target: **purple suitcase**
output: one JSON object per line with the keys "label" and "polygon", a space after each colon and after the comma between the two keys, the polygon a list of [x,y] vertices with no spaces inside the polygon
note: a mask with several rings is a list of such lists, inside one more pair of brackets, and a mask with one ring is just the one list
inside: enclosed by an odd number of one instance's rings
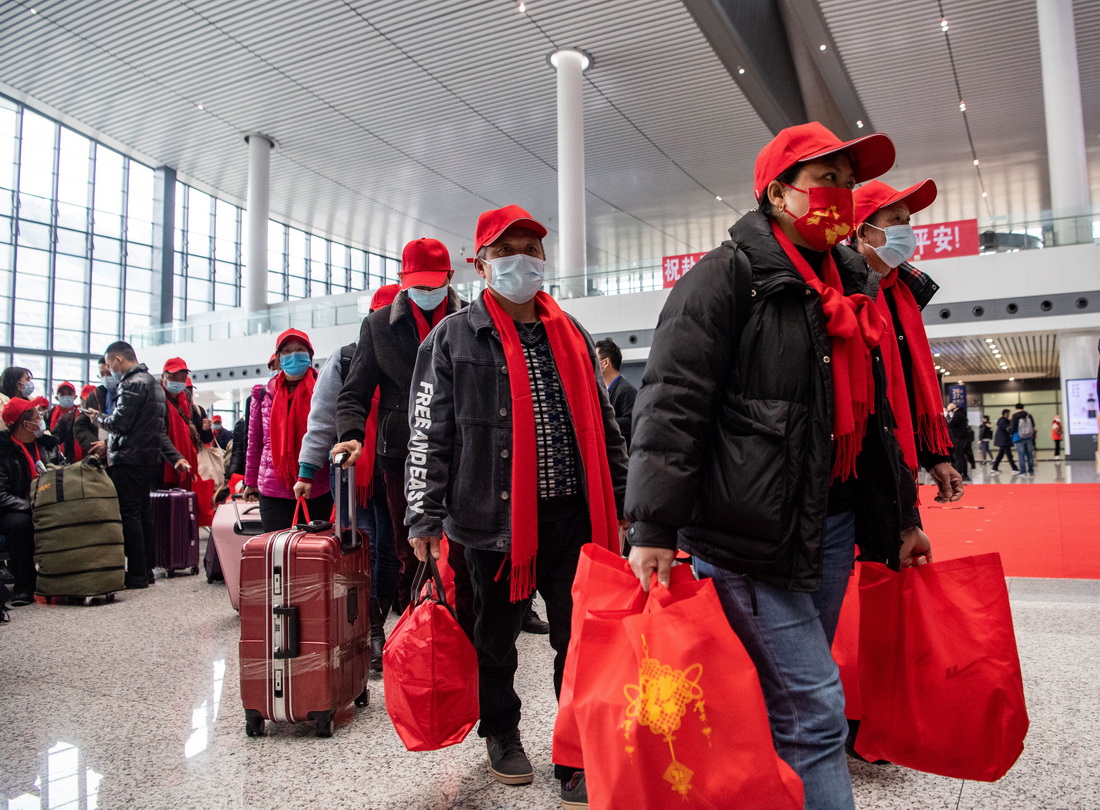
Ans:
{"label": "purple suitcase", "polygon": [[165,569],[168,577],[173,577],[177,571],[188,569],[190,574],[197,574],[199,569],[199,539],[197,505],[197,497],[195,493],[178,489],[151,492],[151,505],[154,530],[156,538],[156,566]]}

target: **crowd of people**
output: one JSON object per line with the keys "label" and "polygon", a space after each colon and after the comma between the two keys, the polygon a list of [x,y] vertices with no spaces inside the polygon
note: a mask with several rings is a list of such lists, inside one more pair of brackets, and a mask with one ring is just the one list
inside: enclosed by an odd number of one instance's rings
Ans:
{"label": "crowd of people", "polygon": [[[597,341],[544,290],[547,228],[516,204],[484,212],[477,218],[473,264],[488,288],[471,302],[458,298],[448,249],[436,239],[416,239],[403,248],[401,282],[377,291],[357,341],[332,354],[318,370],[310,336],[289,328],[274,341],[268,382],[253,387],[246,412],[230,432],[195,404],[184,360],[168,360],[158,382],[124,341],[106,347],[98,386],[59,385],[56,407],[34,398],[34,377],[24,368],[2,374],[4,435],[0,435],[0,532],[6,537],[18,605],[29,601],[35,587],[29,489],[42,466],[93,455],[106,458],[123,513],[128,589],[153,583],[149,492],[194,480],[202,446],[229,449],[228,472],[243,475],[243,497],[257,501],[265,532],[289,527],[300,504],[316,517],[330,513],[336,463],[355,467],[356,523],[371,537],[373,666],[380,669],[384,616],[407,605],[417,563],[446,552],[455,577],[457,616],[479,653],[481,722],[492,777],[508,785],[530,784],[534,772],[520,736],[522,702],[515,688],[520,631],[545,632],[555,653],[551,685],[560,693],[571,628],[572,588],[582,545],[594,541],[624,554],[647,591],[653,575],[666,586],[678,551],[689,554],[698,576],[714,580],[724,612],[758,668],[776,749],[804,781],[807,808],[854,807],[845,754],[858,730],[845,721],[843,692],[830,647],[855,555],[897,568],[933,559],[918,510],[916,475],[923,468],[933,477],[940,503],[959,500],[968,471],[959,453],[966,409],[947,418],[920,311],[939,287],[908,261],[917,247],[910,218],[937,198],[931,179],[901,190],[874,179],[894,165],[894,144],[879,132],[844,143],[819,123],[786,128],[759,152],[752,183],[758,205],[672,289],[659,319],[640,391],[622,376],[623,353],[611,338]],[[999,448],[993,471],[1015,441],[1025,472],[1033,469],[1034,420],[1021,407],[981,430],[984,460]],[[587,807],[584,772],[575,762],[555,762],[564,807]],[[545,622],[531,608],[536,589],[547,607]]]}

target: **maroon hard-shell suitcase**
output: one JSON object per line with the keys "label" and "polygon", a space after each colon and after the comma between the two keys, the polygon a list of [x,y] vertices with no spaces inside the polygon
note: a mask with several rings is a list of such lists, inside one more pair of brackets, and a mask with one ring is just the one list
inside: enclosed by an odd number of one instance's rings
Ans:
{"label": "maroon hard-shell suitcase", "polygon": [[151,493],[151,504],[154,533],[156,537],[156,557],[155,566],[166,570],[167,576],[172,577],[177,571],[188,570],[190,574],[197,574],[199,569],[199,536],[197,498],[195,493],[178,489],[155,491]]}
{"label": "maroon hard-shell suitcase", "polygon": [[[241,624],[240,657],[241,692],[248,736],[263,734],[265,720],[284,722],[314,722],[317,736],[330,737],[334,728],[333,716],[352,702],[361,707],[368,704],[370,563],[367,536],[360,530],[319,520],[248,539],[241,554],[239,611]],[[354,503],[354,473],[341,470],[335,494],[336,515],[342,515],[341,501],[344,496]]]}

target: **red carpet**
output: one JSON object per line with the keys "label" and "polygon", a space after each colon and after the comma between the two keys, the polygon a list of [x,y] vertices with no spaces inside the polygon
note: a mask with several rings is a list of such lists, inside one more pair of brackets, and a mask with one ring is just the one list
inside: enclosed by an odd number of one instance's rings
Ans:
{"label": "red carpet", "polygon": [[963,499],[955,504],[943,505],[934,503],[935,487],[921,487],[922,516],[925,530],[931,539],[935,559],[942,560],[996,551],[1000,552],[1006,576],[1024,577],[1100,579],[1100,484],[1024,484],[1020,485],[967,485]]}

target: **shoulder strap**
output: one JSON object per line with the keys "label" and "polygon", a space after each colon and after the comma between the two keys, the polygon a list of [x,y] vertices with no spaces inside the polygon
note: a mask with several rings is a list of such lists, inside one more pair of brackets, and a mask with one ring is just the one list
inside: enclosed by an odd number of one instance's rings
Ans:
{"label": "shoulder strap", "polygon": [[357,345],[353,343],[342,347],[340,356],[341,364],[341,380],[346,381],[350,369],[350,365]]}
{"label": "shoulder strap", "polygon": [[742,251],[734,246],[733,272],[734,278],[735,310],[733,344],[733,354],[735,358],[738,354],[742,332],[749,318],[753,301],[754,292],[752,288],[752,271],[747,258]]}

